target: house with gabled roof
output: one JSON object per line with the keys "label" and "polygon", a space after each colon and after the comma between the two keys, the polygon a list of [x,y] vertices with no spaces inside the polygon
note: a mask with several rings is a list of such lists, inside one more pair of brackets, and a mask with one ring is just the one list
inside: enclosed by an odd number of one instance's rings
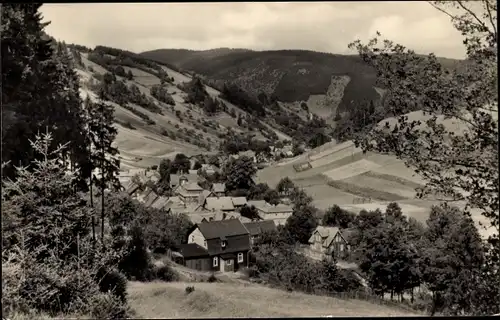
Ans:
{"label": "house with gabled roof", "polygon": [[201,205],[205,203],[205,199],[209,197],[213,197],[214,195],[212,191],[207,190],[203,190],[199,196],[198,199],[198,204]]}
{"label": "house with gabled roof", "polygon": [[276,225],[273,220],[264,220],[260,221],[244,223],[245,228],[246,227],[250,234],[251,243],[252,247],[255,241],[262,233],[266,232],[277,231],[277,229]]}
{"label": "house with gabled roof", "polygon": [[354,233],[354,229],[341,229],[337,227],[332,227],[318,226],[313,232],[309,240],[310,250],[327,258],[334,257],[338,259],[344,259],[350,256],[351,249],[351,245],[350,241]]}
{"label": "house with gabled roof", "polygon": [[232,201],[233,205],[236,209],[239,209],[246,205],[247,205],[247,201],[246,197],[232,197]]}
{"label": "house with gabled roof", "polygon": [[205,198],[204,202],[200,204],[196,211],[217,211],[230,212],[235,211],[235,208],[233,204],[232,199],[231,197],[209,197]]}
{"label": "house with gabled roof", "polygon": [[155,201],[159,198],[159,196],[154,190],[150,189],[146,196],[144,198],[144,205],[147,207],[151,207]]}
{"label": "house with gabled roof", "polygon": [[247,200],[247,206],[253,206],[256,208],[259,215],[263,220],[272,220],[278,225],[284,225],[289,217],[293,214],[293,207],[289,205],[283,204],[281,203],[277,205],[272,205],[268,203],[264,200]]}
{"label": "house with gabled roof", "polygon": [[218,221],[230,219],[239,219],[241,222],[241,215],[237,212],[231,212],[215,211],[213,212],[208,212],[190,213],[187,215],[190,220],[194,223],[209,222],[214,221]]}
{"label": "house with gabled roof", "polygon": [[162,209],[165,207],[169,200],[169,197],[164,196],[160,196],[152,203],[151,207],[154,208],[158,209]]}
{"label": "house with gabled roof", "polygon": [[219,170],[216,166],[209,164],[202,164],[202,168],[201,168],[206,174],[211,175],[216,174],[214,173],[219,172]]}
{"label": "house with gabled roof", "polygon": [[180,185],[181,185],[188,182],[197,183],[199,178],[198,174],[170,174],[170,185],[171,189],[174,189]]}
{"label": "house with gabled roof", "polygon": [[248,256],[250,249],[250,239],[249,232],[241,222],[237,219],[229,219],[220,221],[204,222],[195,225],[188,234],[188,239],[187,244],[180,245],[179,253],[183,256],[183,264],[189,268],[205,271],[212,271],[233,272],[248,266]]}
{"label": "house with gabled roof", "polygon": [[183,183],[173,190],[174,195],[179,196],[180,199],[186,203],[197,203],[199,199],[199,197],[202,193],[204,189],[195,182],[186,182],[188,183]]}
{"label": "house with gabled roof", "polygon": [[212,185],[211,190],[217,197],[221,197],[225,196],[226,192],[226,187],[225,183],[215,183],[213,184]]}
{"label": "house with gabled roof", "polygon": [[291,206],[283,204],[274,205],[270,205],[258,207],[257,209],[260,217],[264,220],[273,220],[276,224],[280,225],[284,225],[289,217],[293,214],[293,209]]}

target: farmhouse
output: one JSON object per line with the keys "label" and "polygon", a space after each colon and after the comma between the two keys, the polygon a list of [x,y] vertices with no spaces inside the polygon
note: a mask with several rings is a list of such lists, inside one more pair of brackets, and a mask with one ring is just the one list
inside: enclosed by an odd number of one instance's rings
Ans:
{"label": "farmhouse", "polygon": [[204,202],[200,204],[196,211],[217,211],[230,212],[235,211],[235,208],[233,204],[232,199],[231,197],[209,197],[205,198]]}
{"label": "farmhouse", "polygon": [[241,208],[247,204],[247,200],[246,197],[232,197],[232,202],[234,207],[237,209]]}
{"label": "farmhouse", "polygon": [[248,219],[241,217],[240,213],[234,212],[226,212],[219,211],[215,212],[204,212],[196,213],[198,212],[186,214],[192,222],[196,224],[199,223],[205,222],[218,221],[232,219],[238,219],[243,222],[248,222]]}
{"label": "farmhouse", "polygon": [[180,199],[186,203],[194,203],[198,202],[200,196],[204,190],[204,189],[195,182],[186,182],[188,183],[183,183],[178,186],[174,191],[175,195],[179,196]]}
{"label": "farmhouse", "polygon": [[198,174],[170,174],[170,186],[173,190],[174,189],[180,185],[188,182],[197,183],[199,178]]}
{"label": "farmhouse", "polygon": [[257,238],[264,232],[275,231],[277,230],[276,225],[273,220],[263,220],[265,221],[260,221],[254,222],[244,223],[245,228],[246,227],[250,234],[251,243],[252,247],[254,243]]}
{"label": "farmhouse", "polygon": [[248,266],[248,254],[250,250],[250,239],[249,232],[238,219],[230,219],[221,221],[203,222],[195,225],[192,230],[188,235],[188,243],[180,246],[180,253],[182,256],[182,264],[190,268],[205,271],[213,271],[232,272]]}
{"label": "farmhouse", "polygon": [[318,226],[313,233],[309,240],[310,248],[314,253],[320,254],[325,257],[328,258],[334,257],[340,259],[344,259],[349,257],[351,249],[351,244],[348,242],[353,233],[351,229],[344,229],[342,230],[337,227],[328,227]]}
{"label": "farmhouse", "polygon": [[222,197],[225,196],[226,190],[226,188],[225,183],[214,183],[211,188],[211,190],[214,194],[214,195],[218,197]]}

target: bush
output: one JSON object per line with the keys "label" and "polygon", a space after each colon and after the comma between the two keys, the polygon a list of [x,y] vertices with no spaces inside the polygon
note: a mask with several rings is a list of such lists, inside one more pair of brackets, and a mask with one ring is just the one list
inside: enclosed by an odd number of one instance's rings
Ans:
{"label": "bush", "polygon": [[109,292],[113,294],[121,300],[121,301],[126,302],[127,286],[127,281],[126,277],[122,273],[117,270],[113,270],[107,271],[104,268],[98,271],[97,277],[99,283],[100,291],[105,293]]}
{"label": "bush", "polygon": [[85,313],[90,315],[94,319],[124,319],[132,317],[132,312],[130,308],[125,304],[117,297],[113,295],[105,293],[100,293],[91,297],[90,301],[88,302],[86,308],[81,308],[86,311]]}
{"label": "bush", "polygon": [[123,124],[124,127],[129,129],[133,130],[137,129],[130,123],[132,122],[128,121],[124,123]]}
{"label": "bush", "polygon": [[217,282],[218,280],[214,274],[212,273],[209,277],[207,281],[210,283]]}
{"label": "bush", "polygon": [[189,294],[195,291],[195,290],[194,286],[187,286],[185,289],[186,294]]}
{"label": "bush", "polygon": [[152,166],[151,167],[152,170],[157,170],[158,169],[158,165],[154,165]]}
{"label": "bush", "polygon": [[178,278],[177,274],[174,271],[169,265],[161,265],[163,266],[155,267],[155,279],[160,280],[167,282],[171,282],[177,280]]}

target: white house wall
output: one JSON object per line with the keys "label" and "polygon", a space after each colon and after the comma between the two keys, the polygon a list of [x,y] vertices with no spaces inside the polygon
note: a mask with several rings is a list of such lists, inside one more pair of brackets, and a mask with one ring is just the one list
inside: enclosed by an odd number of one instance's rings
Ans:
{"label": "white house wall", "polygon": [[207,243],[206,240],[199,229],[200,228],[196,228],[193,232],[190,233],[188,239],[188,243],[195,243],[202,247],[206,249],[208,249]]}

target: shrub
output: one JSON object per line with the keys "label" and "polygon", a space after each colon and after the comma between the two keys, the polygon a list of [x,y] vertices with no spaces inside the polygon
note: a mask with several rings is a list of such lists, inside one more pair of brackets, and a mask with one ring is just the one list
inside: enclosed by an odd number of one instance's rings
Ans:
{"label": "shrub", "polygon": [[217,282],[218,280],[214,274],[212,273],[209,277],[207,281],[210,283]]}
{"label": "shrub", "polygon": [[152,166],[151,167],[152,170],[157,170],[158,169],[158,165],[154,165]]}
{"label": "shrub", "polygon": [[130,123],[132,122],[128,121],[124,123],[123,124],[124,127],[129,129],[133,130],[137,129]]}
{"label": "shrub", "polygon": [[130,308],[125,304],[117,297],[113,295],[105,293],[99,293],[93,296],[92,296],[86,307],[81,308],[94,319],[124,319],[132,317],[132,312]]}
{"label": "shrub", "polygon": [[161,265],[163,266],[155,267],[155,279],[161,280],[167,282],[171,282],[177,280],[178,278],[177,274],[174,271],[169,265]]}
{"label": "shrub", "polygon": [[187,286],[185,289],[186,294],[189,294],[195,291],[195,290],[194,286]]}
{"label": "shrub", "polygon": [[113,269],[109,271],[103,268],[98,272],[97,277],[99,282],[100,292],[110,292],[119,298],[124,302],[126,301],[127,287],[127,281],[126,277],[122,273],[117,270]]}

